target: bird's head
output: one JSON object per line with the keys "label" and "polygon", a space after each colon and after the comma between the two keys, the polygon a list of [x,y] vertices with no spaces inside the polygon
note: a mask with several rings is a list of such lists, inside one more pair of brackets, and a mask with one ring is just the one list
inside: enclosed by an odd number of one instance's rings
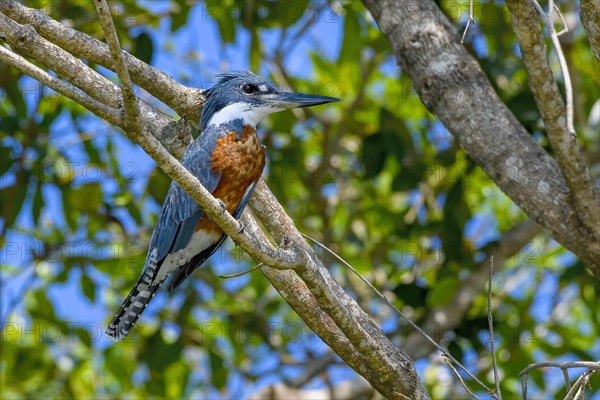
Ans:
{"label": "bird's head", "polygon": [[218,75],[220,78],[216,85],[205,93],[205,102],[203,106],[200,129],[204,129],[211,125],[219,125],[237,119],[242,119],[245,124],[255,126],[264,117],[272,113],[295,107],[305,107],[327,103],[340,101],[340,99],[331,97],[298,93],[282,92],[253,73],[244,71],[236,71]]}

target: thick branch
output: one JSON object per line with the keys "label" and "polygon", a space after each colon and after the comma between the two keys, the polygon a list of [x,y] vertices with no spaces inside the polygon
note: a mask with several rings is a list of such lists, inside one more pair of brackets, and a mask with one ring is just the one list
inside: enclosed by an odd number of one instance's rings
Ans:
{"label": "thick branch", "polygon": [[[520,0],[507,0],[507,5],[513,21],[513,28],[519,40],[524,62],[529,77],[529,86],[532,91],[546,127],[548,137],[555,152],[556,158],[567,183],[574,204],[582,224],[586,226],[595,237],[600,238],[600,210],[596,200],[592,181],[574,132],[569,128],[567,111],[548,61],[546,47],[542,31],[540,27],[540,17],[531,2]],[[561,48],[549,18],[549,29],[557,46]],[[563,69],[563,75],[567,78],[569,72]]]}
{"label": "thick branch", "polygon": [[[429,397],[418,377],[411,360],[390,342],[383,332],[370,320],[368,316],[331,276],[316,255],[304,240],[289,217],[274,197],[264,182],[260,181],[255,190],[255,194],[251,199],[252,208],[256,211],[257,216],[278,242],[286,238],[291,241],[309,256],[310,261],[300,274],[321,307],[328,313],[345,335],[377,371],[379,379],[371,382],[378,391],[387,397],[399,398],[399,393],[411,394],[409,398],[418,399]],[[391,381],[398,387],[389,387]],[[363,374],[363,370],[357,370],[358,374]],[[383,359],[380,354],[386,354]]]}
{"label": "thick branch", "polygon": [[[69,28],[47,16],[42,11],[26,7],[13,0],[0,0],[0,11],[19,23],[30,25],[42,36],[51,42],[61,47],[76,56],[85,58],[104,67],[116,71],[107,45],[100,41],[74,29]],[[135,83],[163,102],[168,105],[180,115],[184,116],[196,126],[199,122],[199,118],[202,101],[202,90],[184,86],[165,73],[150,66],[128,53],[123,53],[130,73]]]}
{"label": "thick branch", "polygon": [[535,141],[496,94],[477,62],[458,41],[458,32],[433,1],[408,2],[364,0],[365,4],[392,45],[398,62],[402,69],[411,79],[416,90],[426,107],[438,117],[472,158],[480,165],[491,179],[520,207],[534,220],[547,230],[556,240],[575,253],[587,264],[596,276],[600,279],[600,245],[583,226],[570,202],[568,188],[556,163]]}
{"label": "thick branch", "polygon": [[580,13],[579,13],[581,21],[597,61],[600,66],[600,0],[581,0],[580,3]]}
{"label": "thick branch", "polygon": [[[368,380],[377,388],[380,378],[376,371],[371,368],[368,361],[352,344],[332,319],[320,306],[317,300],[297,274],[292,271],[282,271],[264,265],[260,270],[284,299],[315,333],[345,362],[352,368]],[[255,220],[245,212],[242,217],[249,235],[257,237],[262,241],[267,241],[265,234],[258,226]],[[379,387],[380,393],[385,393],[390,389],[386,390],[382,383]]]}

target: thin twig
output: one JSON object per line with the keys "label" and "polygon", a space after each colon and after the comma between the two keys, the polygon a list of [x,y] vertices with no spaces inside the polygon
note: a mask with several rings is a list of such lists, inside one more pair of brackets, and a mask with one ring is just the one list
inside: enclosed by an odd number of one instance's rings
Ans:
{"label": "thin twig", "polygon": [[584,400],[585,390],[585,386],[587,385],[592,374],[596,372],[595,370],[586,370],[581,376],[580,378],[581,380],[576,394],[574,400]]}
{"label": "thin twig", "polygon": [[553,0],[549,0],[548,19],[548,29],[559,60],[564,82],[566,95],[567,128],[569,133],[574,136],[576,135],[574,124],[573,89],[568,67],[557,33],[554,27],[554,18],[555,6]]}
{"label": "thin twig", "polygon": [[461,44],[463,43],[470,26],[471,25],[475,24],[475,22],[473,14],[473,0],[470,0],[469,5],[469,15],[467,23],[460,42]]}
{"label": "thin twig", "polygon": [[488,286],[488,324],[490,339],[490,343],[491,353],[493,365],[495,386],[496,386],[495,392],[500,400],[501,400],[500,384],[500,380],[497,365],[496,355],[495,348],[495,340],[493,326],[492,303],[492,291],[493,269],[494,259],[493,254],[490,258],[489,267],[488,272],[489,270],[488,279],[489,277]]}
{"label": "thin twig", "polygon": [[[595,238],[588,246],[596,251],[600,250],[598,239],[600,235],[600,213],[596,206],[600,193],[595,187],[577,139],[574,124],[573,90],[567,63],[554,26],[555,2],[550,3],[547,14],[536,0],[529,1],[507,0],[507,5],[511,13],[514,29],[518,36],[532,91],[541,114],[556,160],[568,186],[570,199],[581,225],[589,232],[588,236]],[[533,9],[537,11],[546,26],[559,60],[567,99],[564,100],[549,62],[542,31]]]}
{"label": "thin twig", "polygon": [[473,399],[478,400],[479,400],[479,397],[469,389],[465,382],[456,369],[452,364],[451,360],[450,360],[444,355],[442,355],[442,359],[446,364],[453,372],[459,381],[461,385],[465,390]]}
{"label": "thin twig", "polygon": [[565,400],[572,400],[572,398],[568,393],[569,393],[571,388],[570,379],[568,373],[568,369],[566,368],[562,368],[561,371],[562,371],[565,382],[565,387],[567,391],[567,397],[566,395]]}
{"label": "thin twig", "polygon": [[139,115],[139,109],[137,105],[136,98],[129,72],[122,52],[117,33],[110,13],[110,9],[106,0],[96,0],[95,3],[100,22],[105,35],[105,38],[109,48],[121,86],[121,90],[126,116],[126,121],[131,130],[137,134],[140,130]]}
{"label": "thin twig", "polygon": [[521,376],[528,373],[532,370],[538,368],[550,367],[559,368],[589,368],[595,370],[600,370],[600,362],[588,361],[557,362],[553,362],[545,361],[531,364],[520,372],[518,376]]}
{"label": "thin twig", "polygon": [[224,279],[228,279],[238,277],[253,272],[265,264],[261,263],[260,263],[251,268],[237,273],[221,275],[218,275],[218,277]]}
{"label": "thin twig", "polygon": [[[598,370],[590,369],[585,370],[575,382],[565,396],[565,400],[570,399],[578,400],[580,393],[580,386],[584,386],[592,375]],[[575,395],[575,397],[572,396]]]}
{"label": "thin twig", "polygon": [[555,3],[554,5],[554,9],[557,13],[561,20],[563,25],[563,30],[562,30],[556,34],[559,36],[560,36],[565,33],[569,32],[568,26],[566,21],[562,13],[559,8]]}
{"label": "thin twig", "polygon": [[317,240],[301,232],[299,233],[304,237],[310,240],[332,255],[356,275],[369,287],[376,293],[378,297],[382,300],[424,337],[437,349],[446,357],[458,366],[472,379],[487,391],[493,398],[497,399],[493,389],[491,389],[469,371],[446,350],[442,347],[406,315],[395,306],[378,290],[352,266],[341,257]]}
{"label": "thin twig", "polygon": [[[522,383],[523,400],[527,400],[527,391],[528,373],[534,369],[549,367],[560,368],[564,374],[567,369],[572,368],[588,368],[569,389],[567,382],[566,386],[568,391],[565,400],[573,398],[573,394],[575,394],[574,400],[578,398],[579,394],[578,389],[579,385],[584,381],[589,380],[589,376],[597,371],[600,371],[600,362],[584,361],[575,361],[571,362],[540,362],[531,364],[520,372],[519,375],[521,377]],[[565,375],[565,380],[568,381],[568,374]]]}
{"label": "thin twig", "polygon": [[523,400],[527,400],[528,379],[528,374],[526,374],[521,376],[521,381],[523,397]]}

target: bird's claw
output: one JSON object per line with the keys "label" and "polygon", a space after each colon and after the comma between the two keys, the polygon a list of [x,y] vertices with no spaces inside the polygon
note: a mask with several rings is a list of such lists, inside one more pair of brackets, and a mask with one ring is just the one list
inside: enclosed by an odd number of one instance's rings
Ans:
{"label": "bird's claw", "polygon": [[217,199],[218,202],[221,209],[221,212],[224,213],[227,209],[226,205],[223,200],[219,199]]}
{"label": "bird's claw", "polygon": [[240,234],[244,233],[245,228],[245,224],[241,221],[238,221],[238,228],[237,232]]}

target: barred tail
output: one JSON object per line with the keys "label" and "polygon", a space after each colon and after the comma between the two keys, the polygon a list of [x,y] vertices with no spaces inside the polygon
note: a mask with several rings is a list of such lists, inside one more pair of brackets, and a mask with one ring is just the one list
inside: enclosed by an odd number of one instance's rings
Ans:
{"label": "barred tail", "polygon": [[131,331],[145,309],[154,296],[161,285],[148,286],[140,279],[136,284],[121,306],[118,311],[109,324],[106,330],[107,335],[118,341],[124,339]]}
{"label": "barred tail", "polygon": [[106,334],[116,340],[123,340],[131,331],[145,309],[154,296],[164,280],[155,283],[156,272],[157,274],[156,248],[151,253],[141,276],[109,324],[106,330]]}

